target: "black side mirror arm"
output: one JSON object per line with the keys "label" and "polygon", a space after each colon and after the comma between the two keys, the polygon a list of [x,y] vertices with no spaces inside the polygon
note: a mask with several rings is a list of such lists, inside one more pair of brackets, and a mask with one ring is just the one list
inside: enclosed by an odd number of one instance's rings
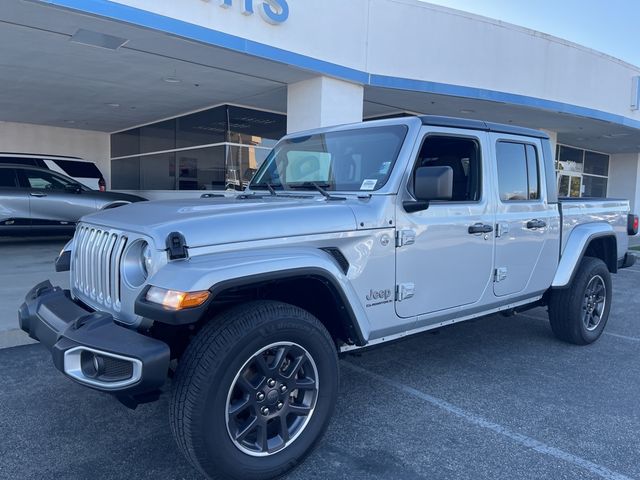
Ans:
{"label": "black side mirror arm", "polygon": [[410,201],[404,201],[403,206],[404,210],[408,213],[414,213],[427,210],[430,206],[430,202],[426,201],[416,201],[412,200]]}

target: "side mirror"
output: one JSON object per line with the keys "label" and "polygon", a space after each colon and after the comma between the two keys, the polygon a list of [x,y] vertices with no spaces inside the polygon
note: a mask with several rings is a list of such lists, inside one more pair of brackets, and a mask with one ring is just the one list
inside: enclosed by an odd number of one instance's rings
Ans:
{"label": "side mirror", "polygon": [[453,171],[451,167],[445,166],[434,166],[430,167],[421,167],[416,170],[414,181],[414,195],[417,201],[404,201],[403,206],[407,213],[414,213],[419,211],[423,211],[429,208],[429,202],[436,200],[451,200],[453,195]]}
{"label": "side mirror", "polygon": [[416,170],[414,182],[414,195],[418,201],[451,200],[453,196],[453,169],[448,166],[433,166],[429,167],[421,167]]}

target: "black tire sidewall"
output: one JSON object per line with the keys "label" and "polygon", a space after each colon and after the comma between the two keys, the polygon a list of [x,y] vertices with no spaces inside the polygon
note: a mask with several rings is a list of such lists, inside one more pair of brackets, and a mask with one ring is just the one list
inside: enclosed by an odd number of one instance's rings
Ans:
{"label": "black tire sidewall", "polygon": [[[325,431],[334,408],[338,387],[338,368],[335,348],[317,320],[313,322],[294,314],[271,315],[256,328],[244,332],[236,338],[234,344],[225,354],[217,368],[211,369],[198,365],[204,377],[200,385],[206,385],[193,412],[192,424],[195,428],[193,445],[197,447],[195,453],[203,467],[207,464],[229,477],[236,478],[269,478],[280,475],[296,465],[311,451],[317,440]],[[225,412],[228,392],[235,377],[248,359],[267,346],[278,342],[293,342],[305,348],[314,361],[318,370],[319,390],[313,415],[304,430],[296,440],[280,452],[268,457],[253,457],[239,450],[230,439],[227,429]]]}
{"label": "black tire sidewall", "polygon": [[[596,341],[602,334],[607,324],[611,307],[612,297],[612,285],[610,273],[603,261],[596,259],[590,259],[583,271],[579,272],[579,282],[575,285],[576,291],[572,313],[575,317],[573,321],[577,323],[578,333],[585,343],[590,344]],[[582,308],[586,289],[589,283],[595,276],[600,276],[603,280],[605,284],[606,296],[605,306],[600,324],[593,331],[589,331],[584,324],[583,319],[583,312]]]}

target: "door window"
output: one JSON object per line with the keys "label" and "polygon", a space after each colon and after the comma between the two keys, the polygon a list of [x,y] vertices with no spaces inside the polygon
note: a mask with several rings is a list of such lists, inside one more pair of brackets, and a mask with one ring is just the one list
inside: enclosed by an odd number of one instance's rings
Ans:
{"label": "door window", "polygon": [[8,168],[0,168],[0,188],[16,188],[16,182],[15,173],[14,169]]}
{"label": "door window", "polygon": [[497,164],[500,198],[503,202],[535,200],[540,199],[540,188],[538,157],[534,146],[527,144],[513,142],[499,141],[497,145]]}
{"label": "door window", "polygon": [[479,145],[476,140],[462,137],[430,135],[426,137],[417,160],[416,169],[420,167],[445,166],[452,168],[453,174],[453,183],[452,202],[475,202],[481,199],[481,177],[480,172],[481,158]]}
{"label": "door window", "polygon": [[31,170],[24,170],[23,173],[26,183],[29,188],[41,190],[64,190],[69,186],[79,185],[75,182],[45,171]]}

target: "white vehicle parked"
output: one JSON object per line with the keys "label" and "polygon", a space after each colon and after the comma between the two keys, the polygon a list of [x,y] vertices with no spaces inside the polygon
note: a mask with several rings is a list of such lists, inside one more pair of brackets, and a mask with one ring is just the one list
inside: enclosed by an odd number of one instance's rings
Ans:
{"label": "white vehicle parked", "polygon": [[88,187],[93,190],[106,191],[106,184],[103,175],[95,164],[90,161],[75,157],[9,153],[0,153],[0,164],[25,165],[48,169],[65,175]]}
{"label": "white vehicle parked", "polygon": [[555,167],[548,137],[539,131],[484,122],[438,117],[412,117],[322,129],[284,137],[276,146],[244,192],[236,197],[139,203],[85,217],[57,262],[58,270],[71,270],[71,292],[45,282],[32,288],[19,312],[20,327],[51,350],[55,367],[80,384],[113,394],[128,406],[157,399],[164,385],[171,384],[171,426],[179,448],[198,470],[210,478],[267,479],[283,475],[306,457],[328,427],[338,393],[339,354],[496,312],[511,313],[547,305],[552,331],[563,341],[584,346],[599,339],[607,323],[612,299],[611,274],[634,263],[635,257],[627,253],[628,235],[637,234],[638,222],[626,200],[586,199],[558,200]]}

